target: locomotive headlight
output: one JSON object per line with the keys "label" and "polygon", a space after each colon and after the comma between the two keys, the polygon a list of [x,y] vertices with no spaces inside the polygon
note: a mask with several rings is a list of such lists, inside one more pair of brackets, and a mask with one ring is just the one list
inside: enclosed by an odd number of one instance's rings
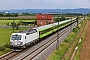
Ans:
{"label": "locomotive headlight", "polygon": [[23,45],[23,42],[20,42],[20,45]]}
{"label": "locomotive headlight", "polygon": [[20,45],[23,45],[23,42],[19,42],[16,44]]}

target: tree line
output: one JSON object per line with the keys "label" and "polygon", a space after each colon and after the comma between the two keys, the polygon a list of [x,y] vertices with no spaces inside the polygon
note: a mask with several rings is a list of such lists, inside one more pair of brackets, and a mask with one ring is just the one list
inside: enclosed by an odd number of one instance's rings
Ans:
{"label": "tree line", "polygon": [[0,17],[18,17],[18,14],[17,13],[13,14],[8,13],[4,14],[0,13]]}

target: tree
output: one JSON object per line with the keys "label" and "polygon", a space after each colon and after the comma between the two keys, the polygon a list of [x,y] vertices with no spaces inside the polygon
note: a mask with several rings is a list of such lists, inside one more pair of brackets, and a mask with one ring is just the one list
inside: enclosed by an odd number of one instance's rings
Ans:
{"label": "tree", "polygon": [[90,17],[90,13],[88,13],[87,16]]}
{"label": "tree", "polygon": [[15,22],[11,22],[11,26],[14,27],[16,27],[16,23]]}
{"label": "tree", "polygon": [[0,13],[0,17],[3,17],[5,15],[1,14]]}
{"label": "tree", "polygon": [[19,24],[16,24],[16,30],[19,30],[19,26],[18,28]]}
{"label": "tree", "polygon": [[19,14],[15,13],[15,17],[18,17],[18,15]]}
{"label": "tree", "polygon": [[5,24],[7,25],[8,26],[9,26],[9,22]]}
{"label": "tree", "polygon": [[65,16],[64,17],[62,13],[61,17],[61,21],[64,21],[66,19]]}
{"label": "tree", "polygon": [[59,22],[60,20],[60,18],[58,16],[56,19],[55,17],[55,22]]}
{"label": "tree", "polygon": [[6,16],[4,17],[10,17],[12,15],[8,13],[4,15]]}

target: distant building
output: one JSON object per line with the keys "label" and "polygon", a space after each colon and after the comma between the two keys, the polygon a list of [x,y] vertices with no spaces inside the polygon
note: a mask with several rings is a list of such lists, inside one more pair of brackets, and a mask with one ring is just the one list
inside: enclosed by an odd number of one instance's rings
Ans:
{"label": "distant building", "polygon": [[5,12],[7,14],[10,12]]}
{"label": "distant building", "polygon": [[40,26],[51,24],[54,22],[53,16],[49,14],[38,14],[36,17],[37,21],[37,25]]}
{"label": "distant building", "polygon": [[18,13],[18,15],[22,15],[24,13],[19,12],[21,13]]}

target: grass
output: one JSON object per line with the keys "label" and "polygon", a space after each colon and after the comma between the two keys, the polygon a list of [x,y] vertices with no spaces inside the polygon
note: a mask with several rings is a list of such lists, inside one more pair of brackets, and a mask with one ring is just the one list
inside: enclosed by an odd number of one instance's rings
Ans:
{"label": "grass", "polygon": [[72,33],[70,33],[68,37],[60,44],[59,49],[54,51],[47,59],[48,60],[61,60],[65,53],[68,49],[73,41],[76,35],[73,31]]}
{"label": "grass", "polygon": [[[12,21],[13,23],[13,20],[0,20],[0,26],[4,26],[7,25],[5,24],[9,22],[10,25]],[[19,21],[28,22],[35,22],[35,20],[15,20],[14,19],[15,23],[21,22]]]}
{"label": "grass", "polygon": [[[4,54],[10,51],[11,51],[9,47],[10,45],[10,37],[12,33],[13,29],[12,31],[12,28],[0,28],[0,55]],[[19,30],[26,30],[28,28],[19,28]],[[18,32],[18,30],[15,30],[15,32]]]}
{"label": "grass", "polygon": [[8,28],[0,28],[0,44],[7,43],[9,43],[9,38],[12,32],[12,30]]}

